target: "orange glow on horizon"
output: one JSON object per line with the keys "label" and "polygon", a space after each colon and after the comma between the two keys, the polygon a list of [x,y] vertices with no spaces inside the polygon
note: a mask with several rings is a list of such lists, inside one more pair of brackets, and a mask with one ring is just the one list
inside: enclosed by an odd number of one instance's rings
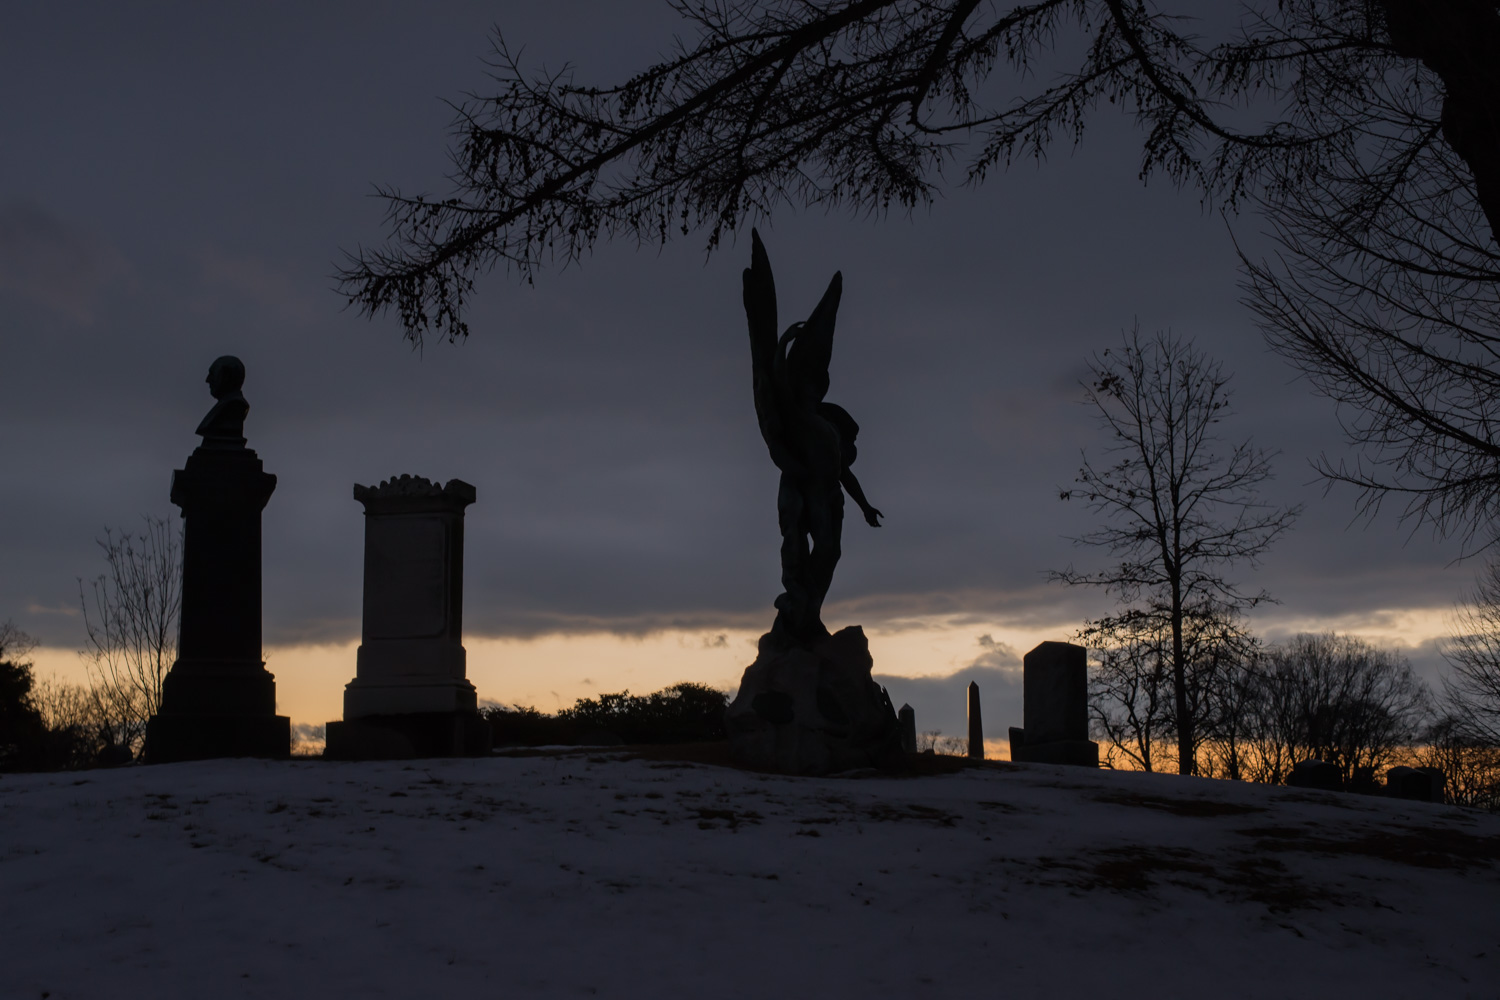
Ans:
{"label": "orange glow on horizon", "polygon": [[[633,638],[605,632],[542,635],[535,638],[467,638],[468,674],[482,701],[526,705],[548,712],[571,706],[577,699],[626,690],[642,695],[687,680],[733,692],[755,653],[759,632],[729,629],[720,631],[668,630]],[[1021,655],[1041,641],[1070,639],[1069,627],[1017,628],[945,616],[866,626],[877,674],[902,677],[947,676],[980,660],[1012,662],[1018,671]],[[297,723],[321,723],[342,718],[342,688],[354,677],[356,642],[267,647],[266,665],[276,678],[279,711]],[[1260,630],[1277,633],[1333,630],[1358,634],[1380,645],[1413,647],[1448,634],[1451,611],[1435,609],[1390,609],[1326,620],[1291,618],[1258,623]],[[74,650],[43,646],[30,654],[36,677],[87,684],[85,665]],[[1009,746],[1003,738],[986,740],[987,757],[1006,760]],[[981,635],[992,641],[981,646]]]}

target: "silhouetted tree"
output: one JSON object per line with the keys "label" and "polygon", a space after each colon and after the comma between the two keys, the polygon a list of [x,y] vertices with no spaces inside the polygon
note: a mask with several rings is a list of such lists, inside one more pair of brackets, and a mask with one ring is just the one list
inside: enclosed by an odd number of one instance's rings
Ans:
{"label": "silhouetted tree", "polygon": [[1426,733],[1415,755],[1416,765],[1437,768],[1443,774],[1445,781],[1445,800],[1452,804],[1484,809],[1491,811],[1500,811],[1500,745],[1472,734],[1463,720],[1446,715],[1436,721]]}
{"label": "silhouetted tree", "polygon": [[[1126,608],[1120,615],[1089,624],[1081,633],[1095,656],[1089,675],[1090,693],[1089,708],[1094,734],[1104,741],[1105,759],[1113,766],[1122,761],[1137,770],[1156,771],[1179,738],[1172,654],[1172,632],[1167,618],[1140,608]],[[1193,723],[1193,756],[1197,772],[1233,779],[1245,778],[1241,737],[1245,708],[1245,676],[1255,654],[1256,642],[1237,617],[1222,607],[1208,605],[1206,614],[1189,609],[1182,618],[1186,700]],[[1180,757],[1173,753],[1169,767],[1180,768]]]}
{"label": "silhouetted tree", "polygon": [[106,698],[98,685],[75,684],[52,677],[37,679],[32,690],[32,702],[39,713],[47,733],[47,766],[62,768],[90,767],[102,762],[118,763],[123,754],[106,752],[117,745],[114,740],[115,725],[111,719]]}
{"label": "silhouetted tree", "polygon": [[1340,766],[1346,786],[1360,774],[1373,775],[1418,742],[1429,719],[1431,705],[1428,691],[1403,657],[1352,636],[1325,634],[1301,634],[1271,649],[1261,658],[1259,678],[1262,733],[1284,760],[1315,758]]}
{"label": "silhouetted tree", "polygon": [[[981,3],[976,0],[724,0],[709,5],[673,0],[697,37],[621,85],[580,86],[570,71],[528,76],[502,36],[494,40],[493,93],[472,95],[457,108],[451,193],[430,199],[383,188],[393,242],[353,256],[340,278],[348,300],[370,315],[394,308],[414,343],[432,329],[452,338],[468,334],[463,311],[477,276],[501,264],[529,281],[544,259],[577,259],[601,234],[663,244],[674,234],[705,228],[710,249],[741,222],[788,204],[833,206],[876,212],[930,202],[945,165],[967,150],[963,177],[976,184],[1017,155],[1040,155],[1057,135],[1079,140],[1089,113],[1104,101],[1134,115],[1145,133],[1141,175],[1157,171],[1231,204],[1258,190],[1319,200],[1352,155],[1398,199],[1438,144],[1451,164],[1462,164],[1466,198],[1500,220],[1500,130],[1494,127],[1500,20],[1490,0],[1280,0],[1257,5],[1220,45],[1203,43],[1182,16],[1202,8],[1136,0],[1037,0],[1031,3]],[[1381,209],[1379,201],[1351,205],[1356,222]]]}
{"label": "silhouetted tree", "polygon": [[1157,749],[1168,739],[1170,703],[1173,698],[1168,643],[1159,629],[1153,632],[1118,635],[1097,632],[1089,639],[1097,658],[1089,673],[1089,707],[1092,731],[1104,742],[1104,762],[1116,767],[1119,757],[1143,771],[1157,771]]}
{"label": "silhouetted tree", "polygon": [[1200,774],[1230,780],[1261,780],[1262,762],[1254,736],[1256,728],[1255,720],[1257,667],[1262,650],[1259,640],[1240,627],[1220,631],[1204,653],[1205,664],[1198,669],[1208,677],[1209,710],[1202,724],[1203,733],[1197,752]]}
{"label": "silhouetted tree", "polygon": [[45,736],[45,726],[33,698],[34,681],[31,663],[21,659],[38,645],[35,640],[8,620],[0,624],[0,770],[29,769],[40,766]]}
{"label": "silhouetted tree", "polygon": [[79,579],[80,598],[89,645],[82,653],[109,726],[109,742],[138,751],[149,719],[160,706],[162,682],[176,658],[182,577],[180,531],[163,519],[145,517],[145,530],[136,535],[108,530],[98,542],[109,570],[90,582],[91,601]]}
{"label": "silhouetted tree", "polygon": [[1468,603],[1459,609],[1454,632],[1442,651],[1452,669],[1452,677],[1445,679],[1445,694],[1452,728],[1456,736],[1477,744],[1487,744],[1500,747],[1500,561],[1492,559],[1486,566]]}
{"label": "silhouetted tree", "polygon": [[[1065,584],[1099,586],[1119,599],[1121,612],[1089,624],[1082,637],[1161,637],[1171,687],[1171,711],[1180,773],[1194,773],[1211,691],[1208,653],[1237,632],[1238,614],[1270,598],[1264,591],[1252,594],[1240,590],[1223,575],[1237,564],[1252,565],[1294,521],[1301,507],[1279,508],[1259,502],[1255,489],[1271,477],[1268,454],[1245,441],[1221,453],[1215,425],[1229,412],[1228,378],[1220,365],[1169,333],[1143,341],[1137,328],[1125,337],[1121,348],[1093,358],[1087,393],[1111,442],[1104,452],[1109,464],[1096,467],[1085,455],[1073,489],[1061,491],[1062,499],[1080,498],[1108,524],[1074,542],[1103,549],[1120,562],[1097,572],[1066,570],[1051,575]],[[1195,650],[1195,636],[1217,638]]]}
{"label": "silhouetted tree", "polygon": [[1313,84],[1291,108],[1298,120],[1346,122],[1345,134],[1321,156],[1314,177],[1289,177],[1266,195],[1265,212],[1280,246],[1273,260],[1246,260],[1248,299],[1273,347],[1301,370],[1315,390],[1335,401],[1347,437],[1358,453],[1353,461],[1321,459],[1318,468],[1329,480],[1358,486],[1362,511],[1373,515],[1387,498],[1404,503],[1400,514],[1488,545],[1500,507],[1500,439],[1494,431],[1500,387],[1500,58],[1500,8],[1491,0],[1387,0],[1376,4],[1308,4],[1309,8],[1344,8],[1352,15],[1342,30],[1331,17],[1329,38],[1346,42],[1306,52],[1302,76]]}

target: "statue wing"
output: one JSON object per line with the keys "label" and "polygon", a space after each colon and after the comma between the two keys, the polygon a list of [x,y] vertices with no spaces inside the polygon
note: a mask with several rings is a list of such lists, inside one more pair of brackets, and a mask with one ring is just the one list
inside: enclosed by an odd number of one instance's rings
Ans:
{"label": "statue wing", "polygon": [[776,296],[773,276],[767,253],[756,230],[752,229],[752,266],[743,271],[743,298],[750,336],[754,400],[759,425],[774,461],[783,447],[781,440],[782,421],[777,402],[773,368],[778,349]]}
{"label": "statue wing", "polygon": [[841,300],[842,286],[841,272],[836,272],[822,298],[806,322],[802,324],[789,351],[787,362],[790,369],[790,378],[794,385],[812,387],[814,399],[821,400],[828,390],[832,347],[837,311]]}

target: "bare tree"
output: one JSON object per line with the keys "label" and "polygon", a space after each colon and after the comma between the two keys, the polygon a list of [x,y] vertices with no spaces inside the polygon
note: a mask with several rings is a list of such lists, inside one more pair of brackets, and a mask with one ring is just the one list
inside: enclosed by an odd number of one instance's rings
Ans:
{"label": "bare tree", "polygon": [[1340,766],[1346,786],[1361,774],[1372,775],[1418,742],[1430,715],[1430,695],[1404,658],[1352,636],[1329,634],[1301,634],[1266,652],[1261,670],[1265,728],[1285,759],[1317,758]]}
{"label": "bare tree", "polygon": [[36,680],[33,690],[34,703],[48,730],[60,730],[97,731],[101,720],[101,702],[94,687],[62,681],[53,676]]}
{"label": "bare tree", "polygon": [[7,620],[0,623],[0,770],[29,769],[39,766],[44,752],[45,725],[35,703],[34,680],[31,663],[22,659],[38,645],[35,639]]}
{"label": "bare tree", "polygon": [[1443,774],[1445,781],[1445,800],[1453,804],[1500,812],[1500,744],[1474,736],[1463,720],[1449,716],[1440,719],[1430,728],[1416,753],[1414,762],[1420,766],[1433,767]]}
{"label": "bare tree", "polygon": [[[1079,141],[1090,113],[1106,104],[1133,115],[1143,131],[1142,176],[1159,171],[1231,206],[1255,191],[1305,191],[1317,201],[1331,168],[1358,146],[1371,176],[1410,179],[1422,150],[1445,143],[1492,223],[1500,217],[1500,132],[1492,124],[1500,18],[1489,0],[1279,0],[1250,6],[1218,42],[1203,42],[1188,3],[1178,13],[1152,0],[1036,0],[1027,4],[965,0],[720,0],[707,4],[672,0],[694,36],[661,61],[618,85],[580,85],[570,69],[529,75],[502,35],[494,40],[491,93],[470,95],[454,109],[451,191],[435,198],[385,189],[391,245],[354,254],[340,277],[348,301],[370,315],[394,309],[414,343],[433,330],[452,338],[468,335],[463,313],[477,276],[501,265],[528,281],[548,259],[575,260],[602,235],[653,244],[702,228],[711,250],[727,231],[785,205],[839,205],[875,213],[930,202],[948,164],[964,155],[963,179],[977,184],[1018,155],[1040,155],[1057,136]],[[1233,122],[1267,122],[1242,131]]]}
{"label": "bare tree", "polygon": [[1197,752],[1200,774],[1230,780],[1262,780],[1262,761],[1258,752],[1255,718],[1257,669],[1262,652],[1259,640],[1236,625],[1212,634],[1203,654],[1200,671],[1206,675],[1210,709],[1202,725],[1203,734]]}
{"label": "bare tree", "polygon": [[[1243,662],[1232,678],[1224,699],[1233,706],[1220,714],[1215,742],[1233,743],[1234,772],[1232,776],[1226,759],[1222,776],[1263,783],[1282,784],[1289,777],[1295,764],[1306,757],[1305,753],[1299,756],[1300,744],[1286,734],[1297,732],[1296,692],[1287,685],[1267,682],[1266,649],[1258,647]],[[1227,759],[1230,755],[1227,748],[1216,755]]]}
{"label": "bare tree", "polygon": [[1445,693],[1452,724],[1458,734],[1472,741],[1500,747],[1500,560],[1491,560],[1487,565],[1469,602],[1458,610],[1454,631],[1442,652],[1452,669],[1452,677],[1445,679]]}
{"label": "bare tree", "polygon": [[[1136,608],[1086,626],[1081,635],[1096,656],[1091,668],[1089,709],[1094,733],[1105,741],[1104,754],[1111,767],[1125,762],[1133,769],[1157,771],[1179,738],[1172,657],[1173,642],[1169,621]],[[1256,642],[1237,617],[1226,615],[1224,607],[1208,607],[1207,612],[1188,610],[1183,621],[1186,702],[1193,719],[1193,755],[1197,772],[1238,780],[1247,777],[1242,745],[1248,666],[1254,659]],[[1180,760],[1172,753],[1169,766],[1180,768]]]}
{"label": "bare tree", "polygon": [[80,598],[89,645],[80,655],[85,659],[96,694],[102,702],[111,742],[138,751],[149,719],[160,707],[163,680],[176,658],[181,595],[181,532],[165,519],[145,517],[145,529],[137,535],[106,529],[105,537],[98,540],[109,570],[89,583],[89,589],[79,580]]}
{"label": "bare tree", "polygon": [[1163,741],[1167,727],[1167,703],[1170,699],[1170,671],[1159,633],[1155,636],[1133,635],[1107,639],[1096,637],[1092,643],[1097,659],[1089,673],[1089,707],[1092,731],[1104,742],[1105,763],[1116,768],[1122,758],[1135,768],[1149,772],[1156,770],[1157,748]]}
{"label": "bare tree", "polygon": [[[83,685],[62,681],[54,677],[38,678],[33,689],[33,703],[46,730],[46,746],[44,766],[51,768],[75,768],[122,762],[115,736],[118,726],[111,716],[108,700],[98,684]],[[104,752],[114,750],[113,758]]]}
{"label": "bare tree", "polygon": [[1061,491],[1062,499],[1079,498],[1108,525],[1074,540],[1078,544],[1103,549],[1120,562],[1092,573],[1068,569],[1051,575],[1063,584],[1097,586],[1117,597],[1123,610],[1089,625],[1082,636],[1161,635],[1170,679],[1179,773],[1194,773],[1210,695],[1201,657],[1195,656],[1194,637],[1231,633],[1239,613],[1271,599],[1265,592],[1245,593],[1224,576],[1236,564],[1252,565],[1294,521],[1301,507],[1279,508],[1260,502],[1255,489],[1270,478],[1270,455],[1246,441],[1221,452],[1215,426],[1229,413],[1228,379],[1220,365],[1169,333],[1142,341],[1138,327],[1125,337],[1121,348],[1093,358],[1087,396],[1112,443],[1104,451],[1107,464],[1097,466],[1085,455],[1074,488]]}
{"label": "bare tree", "polygon": [[19,628],[10,620],[0,621],[0,661],[16,664],[39,645],[37,640]]}
{"label": "bare tree", "polygon": [[1302,371],[1315,390],[1335,401],[1347,438],[1357,451],[1352,460],[1321,459],[1317,465],[1329,482],[1357,486],[1361,510],[1372,516],[1387,499],[1401,503],[1401,518],[1424,522],[1483,547],[1491,542],[1500,506],[1500,409],[1500,105],[1500,10],[1492,0],[1387,0],[1375,5],[1364,36],[1345,28],[1349,43],[1306,53],[1303,75],[1312,84],[1290,110],[1299,122],[1347,120],[1341,139],[1326,146],[1313,184],[1288,178],[1266,193],[1264,211],[1279,245],[1273,260],[1245,260],[1247,297],[1271,345]]}

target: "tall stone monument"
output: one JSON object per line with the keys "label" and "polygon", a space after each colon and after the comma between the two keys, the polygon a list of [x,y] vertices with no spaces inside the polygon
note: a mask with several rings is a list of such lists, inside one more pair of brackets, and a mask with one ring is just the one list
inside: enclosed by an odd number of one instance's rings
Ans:
{"label": "tall stone monument", "polygon": [[266,473],[256,453],[247,447],[242,427],[249,408],[241,390],[246,373],[241,361],[226,355],[212,362],[207,381],[216,403],[195,431],[204,440],[172,478],[170,501],[181,508],[184,521],[183,572],[178,658],[164,680],[159,711],[148,721],[144,758],[154,763],[232,756],[287,757],[290,749],[289,718],[277,715],[274,676],[265,669],[261,646],[261,513],[276,485],[276,476]]}
{"label": "tall stone monument", "polygon": [[1088,739],[1088,700],[1086,650],[1076,644],[1048,641],[1038,645],[1023,657],[1023,698],[1024,728],[1010,727],[1011,757],[1013,761],[1064,764],[1098,768],[1098,744]]}
{"label": "tall stone monument", "polygon": [[971,681],[967,689],[968,757],[981,760],[985,757],[982,713],[979,690],[977,682]]}
{"label": "tall stone monument", "polygon": [[737,697],[725,711],[731,757],[742,764],[790,773],[818,774],[871,766],[895,765],[902,759],[900,726],[886,691],[871,678],[872,661],[862,628],[854,625],[831,635],[821,620],[821,609],[840,555],[845,493],[856,502],[869,526],[879,527],[882,514],[868,502],[852,469],[858,425],[844,409],[826,401],[835,319],[841,295],[841,276],[836,274],[807,322],[795,323],[778,338],[775,288],[768,257],[757,233],[752,230],[752,264],[743,274],[743,298],[750,334],[754,400],[759,428],[780,475],[777,499],[783,592],[774,600],[777,615],[771,630],[760,638],[757,660],[745,670]]}
{"label": "tall stone monument", "polygon": [[490,751],[489,726],[478,713],[476,690],[466,678],[466,652],[462,644],[463,529],[465,508],[477,499],[474,487],[455,478],[440,486],[423,478],[404,475],[371,487],[354,485],[353,497],[365,507],[365,542],[362,641],[357,653],[356,677],[345,688],[343,721],[328,722],[325,757],[347,759],[389,759],[486,754]]}

